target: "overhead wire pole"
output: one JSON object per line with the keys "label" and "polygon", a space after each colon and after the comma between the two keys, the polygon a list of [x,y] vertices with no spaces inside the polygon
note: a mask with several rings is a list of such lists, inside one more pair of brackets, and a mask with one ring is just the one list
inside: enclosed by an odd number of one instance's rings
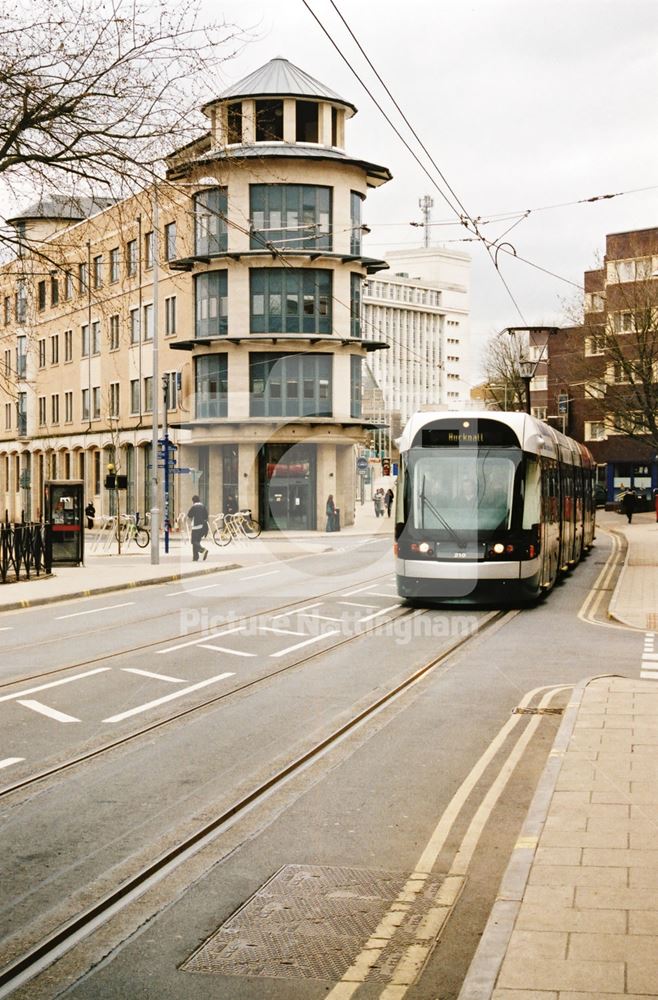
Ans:
{"label": "overhead wire pole", "polygon": [[151,464],[152,468],[151,507],[151,550],[151,565],[159,565],[159,521],[158,492],[159,482],[158,473],[159,431],[159,329],[158,317],[159,311],[159,241],[158,237],[159,217],[157,179],[155,179],[152,194],[152,246],[153,262],[152,276],[153,288],[153,321],[151,402],[152,406],[152,447]]}

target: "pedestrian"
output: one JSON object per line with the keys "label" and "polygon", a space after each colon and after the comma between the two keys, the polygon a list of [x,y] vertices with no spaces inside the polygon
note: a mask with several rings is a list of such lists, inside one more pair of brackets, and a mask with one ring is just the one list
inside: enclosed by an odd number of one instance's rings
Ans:
{"label": "pedestrian", "polygon": [[201,541],[208,533],[208,511],[198,495],[192,496],[192,505],[187,514],[188,519],[192,522],[191,533],[191,537],[193,557],[193,561],[198,561],[201,554],[204,561],[207,557],[209,551],[201,545]]}
{"label": "pedestrian", "polygon": [[628,523],[632,523],[632,517],[635,510],[638,498],[637,493],[630,486],[621,496],[621,505],[623,513],[627,516]]}
{"label": "pedestrian", "polygon": [[87,518],[87,529],[89,530],[93,529],[94,525],[94,520],[96,512],[94,505],[92,501],[89,501],[85,509],[85,514]]}
{"label": "pedestrian", "polygon": [[384,514],[384,492],[382,488],[378,488],[375,492],[373,499],[375,512],[376,517],[378,518]]}
{"label": "pedestrian", "polygon": [[326,504],[326,532],[330,532],[334,531],[335,525],[335,509],[336,511],[333,495],[330,494],[327,499]]}
{"label": "pedestrian", "polygon": [[393,491],[390,487],[386,492],[384,499],[384,503],[387,513],[387,515],[390,519],[391,511],[394,499],[394,495]]}

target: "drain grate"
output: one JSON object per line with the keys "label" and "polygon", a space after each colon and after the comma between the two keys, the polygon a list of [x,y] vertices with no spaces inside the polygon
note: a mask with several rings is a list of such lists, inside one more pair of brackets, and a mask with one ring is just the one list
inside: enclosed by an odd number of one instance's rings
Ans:
{"label": "drain grate", "polygon": [[647,613],[646,620],[646,629],[650,631],[654,631],[658,630],[658,612]]}
{"label": "drain grate", "polygon": [[[343,976],[408,882],[407,874],[347,868],[287,865],[278,872],[191,955],[181,967],[182,971],[239,976],[336,981]],[[419,924],[435,902],[444,877],[431,877],[425,881],[406,911],[402,925],[396,929],[393,941],[386,943],[378,962],[369,972],[367,981],[388,983],[406,947],[415,940]]]}
{"label": "drain grate", "polygon": [[512,714],[543,715],[562,715],[564,711],[564,708],[556,707],[515,707]]}

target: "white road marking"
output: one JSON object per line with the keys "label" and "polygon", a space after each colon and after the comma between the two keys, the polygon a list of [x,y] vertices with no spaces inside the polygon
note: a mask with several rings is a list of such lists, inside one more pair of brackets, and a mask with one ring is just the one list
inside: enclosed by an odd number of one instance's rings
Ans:
{"label": "white road marking", "polygon": [[4,631],[11,630],[15,627],[11,626],[3,626],[5,627],[0,627],[0,631]]}
{"label": "white road marking", "polygon": [[184,683],[184,679],[176,678],[170,676],[135,668],[121,668],[123,672],[128,672],[142,676],[172,683]]}
{"label": "white road marking", "polygon": [[274,653],[270,654],[273,657],[280,657],[288,653],[324,639],[339,634],[339,630],[328,630],[321,635],[312,637],[304,641]]}
{"label": "white road marking", "polygon": [[324,602],[319,602],[296,609],[289,611],[284,612],[271,617],[271,620],[274,621],[280,618],[285,618],[293,616],[291,615],[299,614],[304,611],[310,609],[321,607]]}
{"label": "white road marking", "polygon": [[378,584],[372,584],[346,592],[340,595],[344,597],[351,596],[371,590],[371,589]]}
{"label": "white road marking", "polygon": [[10,757],[0,761],[0,769],[8,767],[20,762],[24,760],[25,758],[14,757]]}
{"label": "white road marking", "polygon": [[205,641],[223,636],[223,635],[232,634],[245,630],[247,625],[242,625],[232,628],[224,629],[220,631],[204,637],[202,637],[157,651],[158,654],[164,654],[188,647],[200,644]]}
{"label": "white road marking", "polygon": [[171,592],[163,596],[167,597],[180,596],[192,592],[201,591],[214,588],[220,586],[220,581],[215,583],[209,584],[201,586],[193,587],[189,587],[179,591],[175,592]]}
{"label": "white road marking", "polygon": [[136,603],[131,601],[109,606],[101,607],[61,616],[56,616],[54,620],[62,620],[80,616],[93,614],[133,605]]}
{"label": "white road marking", "polygon": [[79,719],[58,711],[35,700],[27,699],[29,700],[19,700],[18,703],[33,710],[38,713],[63,723],[79,722]]}
{"label": "white road marking", "polygon": [[303,613],[303,617],[308,618],[320,620],[327,621],[342,623],[345,619],[328,616],[321,615],[316,613]]}
{"label": "white road marking", "polygon": [[389,600],[391,596],[396,596],[396,592],[393,588],[392,591],[386,593],[382,592],[377,592],[373,591],[367,596],[375,596],[389,598]]}
{"label": "white road marking", "polygon": [[238,578],[241,580],[250,580],[257,579],[268,576],[277,574],[281,571],[276,570],[274,571],[268,571],[268,572],[246,577]]}
{"label": "white road marking", "polygon": [[338,604],[346,606],[363,608],[368,609],[375,609],[379,606],[361,603],[344,601],[339,601]]}
{"label": "white road marking", "polygon": [[643,652],[643,660],[656,661],[658,661],[658,654],[649,652]]}
{"label": "white road marking", "polygon": [[106,667],[101,667],[87,672],[70,677],[61,679],[8,695],[0,696],[0,702],[17,699],[37,692],[73,682],[86,677],[110,670],[112,668]]}
{"label": "white road marking", "polygon": [[246,657],[255,657],[256,653],[247,652],[205,643],[200,644],[200,648],[209,649],[215,651],[226,653],[232,655]]}
{"label": "white road marking", "polygon": [[370,615],[365,616],[358,619],[358,623],[369,621],[384,614],[388,612],[396,609],[402,606],[401,604],[397,603],[396,604],[380,610]]}
{"label": "white road marking", "polygon": [[298,636],[307,634],[305,632],[281,628],[264,626],[259,626],[258,629],[259,632],[269,632],[277,634],[281,634],[296,635]]}
{"label": "white road marking", "polygon": [[114,723],[146,711],[152,708],[168,702],[227,678],[235,675],[231,672],[227,672],[210,678],[147,703],[103,720],[106,723]]}

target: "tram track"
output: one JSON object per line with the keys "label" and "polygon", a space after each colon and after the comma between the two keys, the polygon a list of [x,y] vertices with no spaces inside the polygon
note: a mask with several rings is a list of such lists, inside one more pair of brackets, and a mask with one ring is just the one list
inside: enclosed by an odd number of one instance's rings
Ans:
{"label": "tram track", "polygon": [[[174,634],[146,642],[122,648],[32,674],[0,681],[0,690],[24,683],[38,681],[72,670],[94,665],[106,660],[143,652],[165,644],[206,634],[209,627],[205,624],[198,628],[187,631],[184,636]],[[295,600],[236,618],[230,617],[223,621],[213,621],[214,627],[218,628],[233,627],[247,624],[255,619],[287,611],[294,613],[294,608],[308,602],[309,598],[308,594]],[[43,645],[61,644],[63,640],[83,639],[89,635],[116,631],[117,625],[113,624],[94,629],[93,633],[85,632],[55,637],[35,643],[26,643],[21,646],[5,647],[5,655],[24,649],[31,649]],[[343,593],[345,585],[309,596],[314,600],[322,600]],[[381,573],[358,582],[359,586],[373,584],[390,577],[390,573]],[[169,610],[160,614],[141,620],[140,624],[157,622],[161,619],[171,620],[173,613]]]}
{"label": "tram track", "polygon": [[[18,955],[0,974],[0,1000],[29,981],[132,902],[138,898],[212,841],[247,811],[263,803],[270,795],[338,745],[343,739],[368,722],[457,654],[462,652],[487,631],[496,630],[511,621],[519,611],[489,611],[469,635],[457,638],[434,656],[380,693],[315,743],[286,763],[277,771],[199,827],[192,833],[81,911]],[[386,623],[381,622],[371,628],[306,656],[269,675],[268,679],[376,630]],[[117,746],[150,731],[173,720],[164,720],[113,744]],[[264,678],[236,689],[231,695],[265,680]],[[414,617],[428,612],[419,609],[403,617]],[[181,717],[206,706],[196,706],[177,716]],[[209,703],[220,700],[228,694],[212,699]],[[40,775],[31,781],[42,780],[46,775]],[[70,767],[76,762],[71,761],[65,766]]]}

